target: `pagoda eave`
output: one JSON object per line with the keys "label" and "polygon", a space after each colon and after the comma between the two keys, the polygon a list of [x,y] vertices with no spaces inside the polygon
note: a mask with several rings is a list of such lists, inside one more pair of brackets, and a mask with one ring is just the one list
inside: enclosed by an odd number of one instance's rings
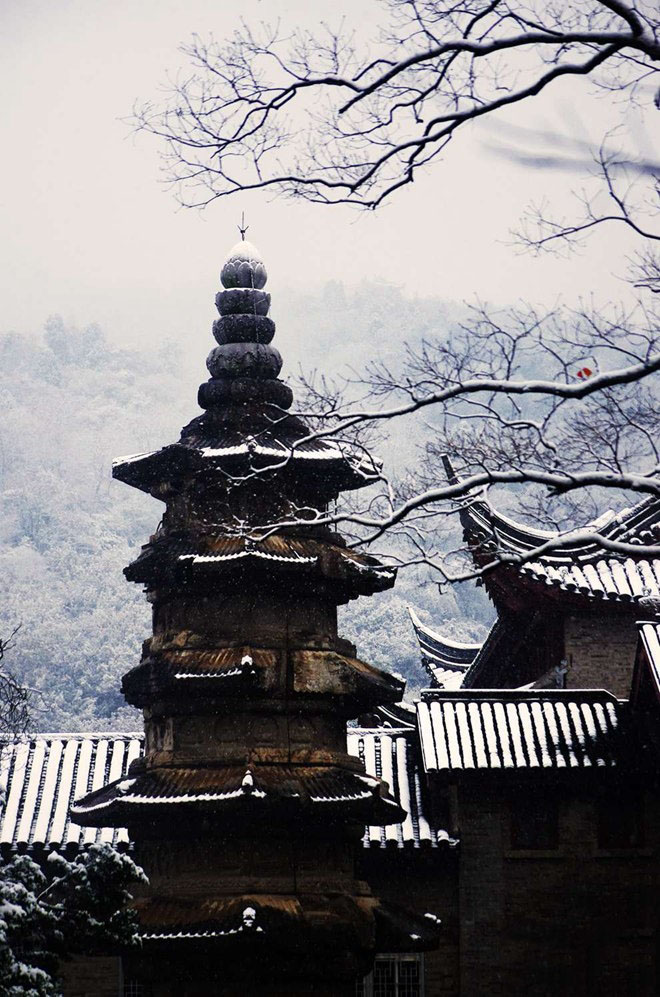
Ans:
{"label": "pagoda eave", "polygon": [[193,823],[203,817],[212,816],[217,825],[226,820],[232,824],[268,820],[295,820],[298,814],[313,822],[353,821],[361,825],[400,823],[405,817],[405,813],[380,779],[336,766],[284,766],[276,764],[207,768],[156,768],[117,780],[77,801],[71,809],[72,819],[84,826],[132,826],[159,821]]}

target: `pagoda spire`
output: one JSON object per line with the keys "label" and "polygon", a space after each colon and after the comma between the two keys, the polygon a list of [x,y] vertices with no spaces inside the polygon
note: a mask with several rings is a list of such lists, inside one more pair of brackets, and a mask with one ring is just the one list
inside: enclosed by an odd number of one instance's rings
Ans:
{"label": "pagoda spire", "polygon": [[270,345],[276,330],[275,322],[269,317],[271,298],[269,293],[263,290],[267,281],[267,271],[259,251],[243,237],[230,251],[221,269],[222,290],[217,293],[215,301],[220,317],[214,321],[212,329],[217,346],[209,353],[206,364],[212,378],[200,386],[198,397],[200,407],[207,409],[229,404],[272,404],[282,409],[289,409],[294,395],[290,388],[278,378],[282,365],[282,358],[278,350]]}

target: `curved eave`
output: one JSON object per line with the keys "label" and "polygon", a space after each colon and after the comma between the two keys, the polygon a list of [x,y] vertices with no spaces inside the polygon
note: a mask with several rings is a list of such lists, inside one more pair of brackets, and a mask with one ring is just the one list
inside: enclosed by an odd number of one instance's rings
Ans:
{"label": "curved eave", "polygon": [[113,477],[159,498],[165,486],[176,489],[178,480],[184,477],[217,470],[228,476],[244,476],[252,471],[256,474],[291,473],[308,476],[321,491],[330,495],[367,486],[378,479],[378,470],[376,466],[346,457],[337,447],[321,443],[298,444],[294,441],[273,440],[265,444],[244,441],[240,443],[224,446],[207,439],[196,446],[179,442],[167,446],[159,450],[118,459],[113,465]]}
{"label": "curved eave", "polygon": [[279,895],[247,894],[239,897],[220,897],[213,901],[157,896],[135,901],[133,906],[139,918],[141,939],[150,944],[223,943],[244,946],[276,944],[283,950],[292,949],[312,953],[315,940],[321,943],[326,932],[346,927],[348,920],[357,927],[371,922],[375,930],[375,945],[378,951],[425,951],[437,947],[441,922],[438,916],[430,912],[421,916],[397,905],[373,897],[317,894]]}
{"label": "curved eave", "polygon": [[126,776],[74,802],[70,811],[72,819],[84,826],[130,826],[155,817],[165,820],[197,818],[202,813],[232,821],[238,819],[270,819],[278,815],[291,819],[304,816],[314,821],[336,820],[385,825],[400,822],[406,815],[380,779],[343,770],[323,770],[273,766],[265,770],[256,766],[252,769],[199,770],[183,769],[156,770],[132,777]]}
{"label": "curved eave", "polygon": [[156,657],[145,660],[124,675],[122,681],[122,692],[129,703],[139,708],[143,708],[164,695],[190,695],[194,696],[237,695],[243,694],[257,685],[258,673],[251,659],[237,654],[234,659],[219,664],[215,662],[206,664],[202,656],[178,651],[178,654],[164,655],[163,660]]}
{"label": "curved eave", "polygon": [[[562,536],[560,532],[537,529],[509,518],[484,500],[478,500],[461,509],[461,520],[468,540],[478,546],[490,540],[497,543],[501,549],[513,554],[526,554]],[[616,515],[609,511],[582,529],[610,540],[619,540],[630,543],[648,544],[660,541],[660,499],[653,496]],[[604,547],[587,539],[580,539],[542,555],[544,560],[559,566],[579,560],[589,561],[604,555]]]}
{"label": "curved eave", "polygon": [[455,686],[459,685],[481,650],[483,644],[460,642],[439,633],[423,623],[410,606],[409,612],[420,649],[422,664],[435,684],[440,687]]}
{"label": "curved eave", "polygon": [[150,585],[188,583],[197,579],[204,581],[222,574],[232,575],[238,572],[257,572],[261,575],[268,573],[292,572],[321,577],[341,586],[358,595],[383,591],[392,587],[396,577],[396,568],[378,563],[374,558],[331,544],[318,541],[300,541],[274,536],[261,541],[254,541],[247,538],[208,538],[204,545],[191,540],[163,537],[145,546],[141,555],[124,570],[127,580]]}
{"label": "curved eave", "polygon": [[430,628],[421,621],[413,609],[409,606],[409,613],[422,654],[446,668],[461,671],[465,671],[472,663],[481,649],[483,642],[475,643],[459,642]]}
{"label": "curved eave", "polygon": [[[581,539],[517,564],[505,560],[497,571],[505,572],[510,584],[517,577],[533,583],[534,589],[540,585],[554,588],[576,597],[644,605],[644,599],[660,597],[660,559],[608,554],[602,545],[589,539]],[[549,542],[561,537],[561,533],[538,530],[513,521],[480,499],[460,512],[465,534],[477,565],[487,564],[497,552],[503,556],[529,558],[530,554]],[[607,539],[642,545],[660,542],[660,500],[653,497],[616,516],[608,512],[589,526],[590,531]],[[487,587],[498,589],[496,573],[486,576]]]}

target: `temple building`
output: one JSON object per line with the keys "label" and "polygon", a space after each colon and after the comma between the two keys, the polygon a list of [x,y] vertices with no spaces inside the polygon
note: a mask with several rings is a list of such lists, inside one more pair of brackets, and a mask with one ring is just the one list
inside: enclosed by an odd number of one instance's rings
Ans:
{"label": "temple building", "polygon": [[[69,853],[99,840],[132,850],[151,880],[135,900],[143,941],[140,951],[75,960],[64,967],[66,997],[192,997],[247,994],[394,997],[501,995],[655,995],[659,990],[660,801],[658,791],[660,700],[660,559],[649,559],[648,548],[660,539],[660,499],[648,498],[622,513],[602,516],[571,547],[553,545],[553,535],[512,522],[479,497],[466,502],[460,514],[467,544],[478,567],[509,555],[483,578],[498,617],[483,644],[457,642],[410,613],[430,685],[414,703],[404,700],[404,681],[363,661],[337,629],[337,606],[393,586],[394,570],[355,550],[319,519],[342,492],[369,486],[379,471],[375,461],[314,433],[290,411],[292,392],[281,379],[263,261],[245,240],[232,249],[222,271],[208,380],[198,390],[202,413],[183,429],[179,442],[116,462],[114,477],[163,501],[162,523],[124,574],[144,586],[153,609],[153,633],[121,685],[126,699],[144,713],[144,734],[39,734],[3,744],[0,761],[7,792],[0,820],[1,852],[27,851],[40,860],[54,848]],[[598,539],[623,541],[629,554],[611,552]]]}

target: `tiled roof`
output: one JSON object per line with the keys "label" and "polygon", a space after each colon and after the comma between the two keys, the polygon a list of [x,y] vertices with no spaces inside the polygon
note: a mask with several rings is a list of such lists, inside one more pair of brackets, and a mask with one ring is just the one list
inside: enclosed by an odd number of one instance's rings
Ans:
{"label": "tiled roof", "polygon": [[499,690],[487,691],[461,690],[451,693],[427,693],[417,707],[424,766],[427,772],[448,772],[487,769],[559,769],[616,766],[620,760],[620,733],[626,706],[605,691],[564,690],[542,691]]}
{"label": "tiled roof", "polygon": [[434,827],[429,815],[424,793],[424,774],[418,754],[416,731],[409,728],[351,728],[348,732],[348,751],[363,760],[367,771],[384,779],[389,785],[393,795],[408,814],[403,823],[385,826],[367,826],[363,840],[364,847],[416,848],[455,844],[446,831]]}
{"label": "tiled roof", "polygon": [[[65,733],[35,735],[4,742],[0,750],[0,781],[6,789],[6,802],[0,813],[0,844],[3,848],[43,846],[49,848],[75,847],[103,841],[119,845],[128,843],[126,830],[111,828],[81,827],[70,820],[69,809],[74,800],[127,774],[129,763],[141,754],[142,734],[109,733],[105,734]],[[351,728],[348,732],[348,751],[363,758],[368,775],[381,777],[389,783],[392,794],[408,814],[404,821],[384,828],[377,826],[365,828],[364,846],[433,847],[449,840],[446,832],[433,828],[428,818],[423,795],[423,773],[418,756],[415,728],[402,729],[382,728]]]}
{"label": "tiled roof", "polygon": [[433,630],[421,621],[412,608],[408,609],[420,648],[422,663],[431,678],[433,686],[441,688],[455,689],[460,687],[466,674],[482,647],[482,643],[464,643],[456,641]]}
{"label": "tiled roof", "polygon": [[239,426],[226,424],[217,425],[205,414],[186,426],[179,441],[154,451],[125,456],[113,462],[113,476],[130,485],[149,491],[165,476],[186,475],[219,466],[227,470],[261,469],[269,471],[287,466],[316,465],[324,468],[324,476],[337,479],[342,489],[359,487],[374,480],[378,472],[378,464],[363,454],[335,440],[317,436],[297,419],[289,416],[258,428],[253,426],[250,432]]}
{"label": "tiled roof", "polygon": [[[596,541],[582,539],[544,552],[537,558],[520,563],[517,568],[520,574],[535,582],[592,598],[644,604],[645,600],[660,599],[660,558],[619,555],[607,551]],[[466,535],[478,562],[489,560],[496,553],[523,557],[559,538],[559,533],[540,530],[512,521],[480,498],[462,509],[461,516]],[[588,528],[592,535],[597,534],[608,540],[635,545],[651,546],[660,543],[660,499],[653,497],[616,515],[608,512]]]}
{"label": "tiled roof", "polygon": [[5,802],[0,814],[0,846],[40,846],[57,848],[107,842],[117,845],[129,842],[124,829],[100,828],[82,828],[69,819],[69,808],[72,801],[93,789],[99,789],[110,779],[116,779],[126,772],[128,766],[141,752],[142,734],[66,734],[43,734],[29,738],[21,738],[2,744],[0,754],[0,781],[5,791]]}

